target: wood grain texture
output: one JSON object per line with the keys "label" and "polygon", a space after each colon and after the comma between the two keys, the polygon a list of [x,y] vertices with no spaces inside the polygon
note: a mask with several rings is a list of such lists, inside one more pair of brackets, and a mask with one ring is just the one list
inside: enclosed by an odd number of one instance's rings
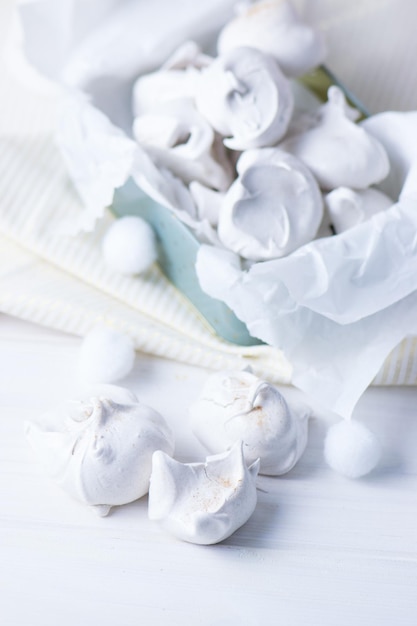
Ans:
{"label": "wood grain texture", "polygon": [[[23,424],[62,400],[76,396],[79,384],[75,373],[79,339],[0,315],[0,622],[6,626],[72,626],[153,624],[158,625],[297,625],[414,625],[417,620],[415,585],[417,574],[417,499],[417,389],[372,389],[362,398],[356,417],[370,426],[383,442],[384,454],[380,469],[364,480],[350,481],[333,473],[322,460],[323,436],[332,418],[318,413],[311,423],[308,447],[298,465],[282,478],[259,477],[258,505],[249,522],[224,543],[209,547],[193,546],[171,538],[147,518],[147,498],[115,510],[108,518],[100,518],[65,495],[44,475],[24,437]],[[132,374],[124,381],[141,399],[162,412],[176,433],[176,457],[183,461],[201,460],[205,453],[188,429],[188,406],[196,397],[206,377],[205,370],[140,355]],[[297,392],[283,389],[290,396]]]}

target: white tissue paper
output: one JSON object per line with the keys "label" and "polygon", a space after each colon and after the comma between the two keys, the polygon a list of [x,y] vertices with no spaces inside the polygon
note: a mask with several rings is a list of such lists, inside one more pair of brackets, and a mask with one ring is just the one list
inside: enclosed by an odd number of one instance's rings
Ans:
{"label": "white tissue paper", "polygon": [[[197,270],[203,289],[213,297],[225,301],[247,325],[251,334],[283,350],[293,367],[292,382],[328,408],[349,418],[359,397],[375,376],[391,350],[405,337],[417,334],[417,206],[413,194],[405,194],[397,204],[343,233],[307,244],[284,258],[254,264],[248,269],[241,268],[238,256],[217,247],[202,244],[198,257]],[[19,7],[25,34],[25,48],[28,59],[49,78],[62,81],[68,93],[65,121],[57,137],[70,172],[87,206],[86,217],[78,227],[90,229],[111,200],[112,192],[130,176],[153,198],[177,212],[188,225],[195,228],[198,216],[189,190],[180,180],[154,165],[148,155],[128,135],[128,108],[133,81],[140,74],[157,66],[181,43],[191,38],[203,44],[230,18],[234,2],[230,0],[163,2],[100,0],[66,0],[58,4],[52,0],[32,0]],[[399,168],[402,181],[394,181],[392,194],[385,183],[382,191],[397,199],[415,152],[408,141],[408,150],[400,150],[408,136],[384,135],[383,113],[365,124],[365,128],[383,143],[393,162],[388,184]],[[198,233],[205,242],[216,243],[215,232],[206,220]],[[401,163],[397,167],[395,159],[399,154]]]}
{"label": "white tissue paper", "polygon": [[[415,177],[416,152],[412,141],[415,134],[415,115],[408,113],[383,113],[372,117],[362,125],[385,146],[391,162],[391,173],[382,188],[392,197],[399,197],[399,201],[366,221],[337,236],[320,239],[303,246],[284,258],[253,264],[248,270],[242,267],[238,256],[231,252],[201,245],[197,261],[197,272],[203,289],[213,297],[224,301],[248,327],[251,334],[282,350],[293,366],[292,382],[323,405],[346,418],[350,417],[360,396],[376,375],[387,356],[403,339],[417,334],[417,279],[415,274],[417,267],[417,195],[409,190]],[[387,117],[395,123],[391,128],[387,123]]]}

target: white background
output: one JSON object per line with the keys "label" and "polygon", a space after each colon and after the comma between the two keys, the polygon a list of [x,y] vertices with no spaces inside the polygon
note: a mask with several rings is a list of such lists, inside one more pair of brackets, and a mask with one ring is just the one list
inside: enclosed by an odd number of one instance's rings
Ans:
{"label": "white background", "polygon": [[[267,625],[383,625],[414,626],[417,622],[416,580],[417,576],[417,389],[370,389],[360,402],[355,417],[372,428],[382,442],[384,453],[380,468],[364,479],[352,482],[327,469],[322,457],[323,438],[331,420],[320,415],[311,421],[307,451],[292,472],[281,478],[259,477],[258,507],[249,522],[224,543],[209,548],[184,544],[166,535],[158,526],[147,519],[147,499],[117,509],[103,520],[62,493],[43,473],[23,435],[23,423],[77,393],[76,363],[80,339],[0,315],[0,623],[5,626],[183,625]],[[206,371],[138,354],[135,370],[124,383],[165,416],[175,431],[177,441],[176,458],[185,461],[200,460],[205,455],[188,428],[188,406],[195,399],[207,375]],[[340,66],[343,80],[354,78],[358,84],[349,84],[370,108],[387,108],[396,90],[382,89],[382,61],[387,78],[398,82],[398,57],[392,51],[377,63],[375,55],[382,46],[378,33],[370,28],[368,18],[362,22],[380,47],[370,46],[367,78],[349,62],[360,54],[353,44],[364,46],[365,36],[357,16],[353,19],[357,35],[343,40],[344,48],[333,56],[333,66]],[[348,3],[311,2],[300,3],[316,19],[319,6],[340,16]],[[412,24],[412,3],[398,2],[400,20]],[[397,103],[407,94],[407,107],[417,91],[402,74],[404,89],[397,97]],[[396,32],[406,60],[410,54],[400,30]],[[1,1],[0,29],[4,29],[4,11],[10,3]],[[391,23],[387,22],[386,42],[394,37]],[[392,11],[393,3],[379,2],[380,8]],[[417,63],[412,64],[408,76],[413,77]]]}

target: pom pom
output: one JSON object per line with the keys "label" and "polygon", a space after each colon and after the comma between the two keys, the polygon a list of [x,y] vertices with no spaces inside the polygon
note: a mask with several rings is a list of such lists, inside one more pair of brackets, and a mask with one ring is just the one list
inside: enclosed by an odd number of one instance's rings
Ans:
{"label": "pom pom", "polygon": [[368,473],[378,464],[381,454],[381,448],[377,439],[371,431],[360,423],[353,421],[349,422],[343,421],[331,427],[328,432],[325,440],[324,455],[327,462],[331,468],[349,478],[358,478]]}
{"label": "pom pom", "polygon": [[109,228],[104,237],[102,244],[102,251],[105,261],[109,267],[118,272],[125,275],[132,275],[141,273],[147,270],[157,259],[157,247],[155,234],[151,226],[144,219],[134,216],[124,216],[113,223]]}
{"label": "pom pom", "polygon": [[130,337],[125,334],[106,327],[100,327],[95,328],[86,335],[81,347],[79,357],[79,372],[81,377],[88,383],[112,383],[125,377],[131,370],[134,364],[135,356],[135,350],[133,342]]}

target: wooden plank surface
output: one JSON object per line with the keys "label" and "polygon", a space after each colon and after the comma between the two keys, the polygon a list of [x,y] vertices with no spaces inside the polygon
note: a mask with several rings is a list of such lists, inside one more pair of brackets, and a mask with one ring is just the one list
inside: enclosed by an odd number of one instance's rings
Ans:
{"label": "wooden plank surface", "polygon": [[[69,626],[154,624],[171,625],[301,625],[416,625],[417,617],[416,583],[417,579],[417,389],[369,389],[358,407],[357,417],[370,426],[383,442],[384,454],[380,469],[359,482],[347,480],[328,469],[322,459],[323,436],[332,419],[319,415],[311,422],[307,450],[295,469],[282,478],[259,477],[258,507],[248,523],[222,544],[210,547],[192,546],[169,537],[158,525],[147,520],[147,499],[114,510],[108,518],[100,518],[69,498],[44,475],[24,437],[23,424],[64,399],[77,396],[78,384],[75,368],[80,340],[0,315],[0,621],[7,626]],[[138,354],[135,369],[125,382],[141,399],[162,412],[174,430],[177,439],[176,458],[187,461],[203,459],[204,452],[189,430],[187,410],[205,380],[206,371]]]}

